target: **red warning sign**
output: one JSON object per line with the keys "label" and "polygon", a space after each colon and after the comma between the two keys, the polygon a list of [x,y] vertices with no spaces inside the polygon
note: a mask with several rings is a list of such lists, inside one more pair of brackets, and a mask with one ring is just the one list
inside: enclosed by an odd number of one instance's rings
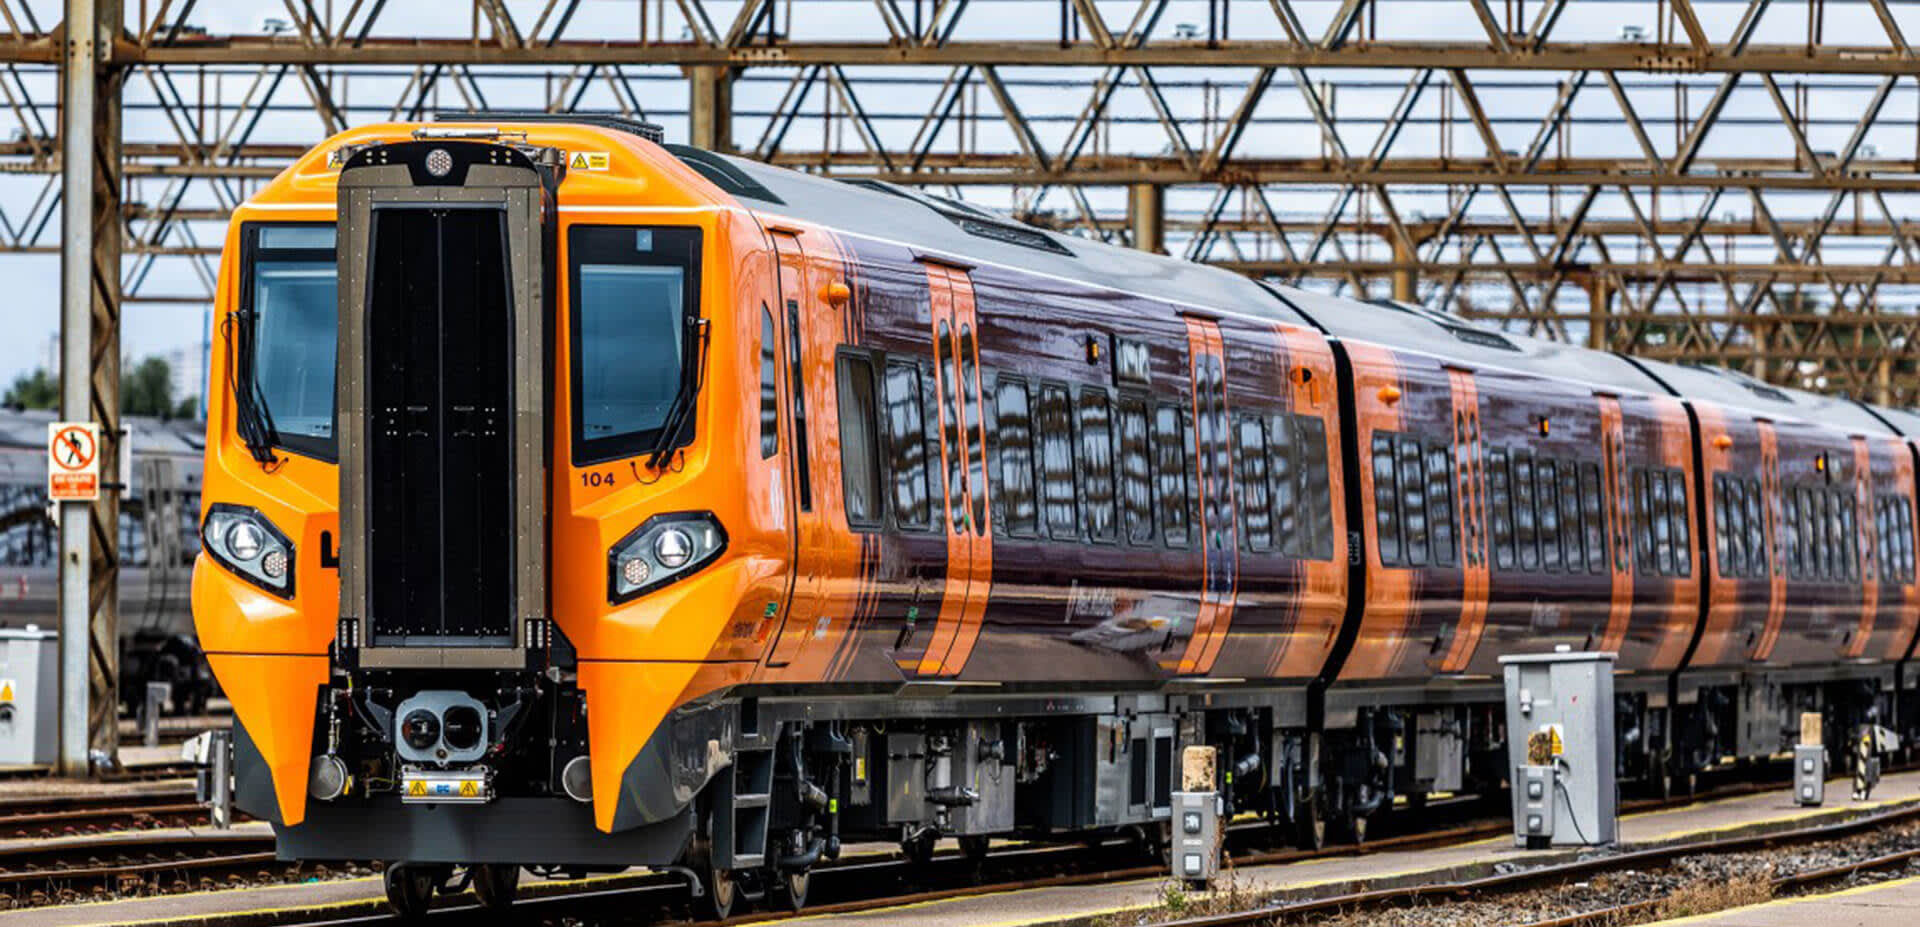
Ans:
{"label": "red warning sign", "polygon": [[98,425],[90,422],[49,422],[49,438],[48,495],[52,501],[95,501],[99,495],[99,446]]}

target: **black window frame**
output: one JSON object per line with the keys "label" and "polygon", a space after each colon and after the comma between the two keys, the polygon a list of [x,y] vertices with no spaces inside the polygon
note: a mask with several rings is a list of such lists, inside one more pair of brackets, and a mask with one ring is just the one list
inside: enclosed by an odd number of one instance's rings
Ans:
{"label": "black window frame", "polygon": [[[887,480],[892,495],[890,508],[895,526],[903,531],[930,531],[933,527],[932,503],[934,499],[933,467],[928,457],[925,393],[925,366],[920,359],[901,356],[889,356],[883,366],[882,383],[882,400],[886,408]],[[920,492],[916,509],[903,504],[902,492],[909,489],[917,476]],[[894,413],[897,405],[912,414],[912,428],[895,429]],[[895,371],[909,373],[912,379],[903,384],[912,394],[895,397]],[[905,458],[903,442],[918,445],[917,457]],[[906,460],[916,461],[913,466],[902,466]]]}
{"label": "black window frame", "polygon": [[[1100,544],[1111,544],[1119,541],[1120,521],[1115,470],[1114,407],[1111,395],[1105,387],[1083,383],[1075,393],[1073,407],[1073,428],[1076,478],[1083,535],[1087,540]],[[1090,410],[1097,410],[1105,415],[1100,424],[1102,436],[1087,434],[1088,424],[1087,415]],[[1087,452],[1103,447],[1105,451],[1104,472],[1096,468],[1099,460],[1089,460]],[[1104,505],[1098,494],[1103,488],[1105,492]]]}
{"label": "black window frame", "polygon": [[[1188,436],[1191,432],[1190,412],[1179,403],[1162,402],[1154,404],[1150,427],[1154,459],[1157,516],[1162,544],[1171,549],[1186,549],[1191,545],[1192,517]],[[1173,427],[1170,434],[1165,427],[1169,419]]]}
{"label": "black window frame", "polygon": [[[849,529],[858,532],[878,531],[886,524],[892,486],[887,478],[878,413],[883,394],[876,370],[876,357],[870,352],[842,345],[836,352],[834,363],[837,424],[841,457],[841,481],[843,509]],[[867,494],[874,511],[856,514],[853,503],[856,496],[854,483],[855,469],[849,465],[857,448],[849,429],[852,425],[866,429],[867,466],[871,482]],[[862,374],[854,366],[864,366],[864,380],[867,388],[865,409],[859,408],[857,395],[850,394],[849,388],[857,383]]]}
{"label": "black window frame", "polygon": [[[993,392],[996,423],[996,460],[999,482],[994,498],[999,504],[995,526],[1009,537],[1034,538],[1041,536],[1042,515],[1033,427],[1034,403],[1025,378],[1001,373],[996,378]],[[1018,393],[1021,413],[1018,417],[1008,416],[1005,396]],[[1009,478],[1008,473],[1024,471],[1024,488]],[[1024,500],[1027,508],[1022,513],[1018,505]]]}
{"label": "black window frame", "polygon": [[[670,266],[683,268],[682,324],[691,334],[704,319],[699,293],[703,264],[703,230],[696,226],[577,223],[568,228],[566,271],[568,278],[568,313],[571,463],[579,467],[638,456],[651,450],[659,439],[659,428],[589,439],[584,435],[584,398],[582,352],[582,315],[580,270],[583,264],[615,262],[645,266]],[[688,337],[682,359],[681,390],[695,392],[681,401],[698,403],[700,357],[694,338]],[[806,477],[804,395],[796,389],[792,398],[796,419],[794,447],[801,449],[802,500],[811,502]],[[630,236],[642,230],[651,232],[655,249],[639,253],[631,244],[616,249],[610,242],[592,242],[590,237],[616,231]],[[685,447],[697,439],[698,415],[690,411],[672,447]],[[800,375],[797,325],[790,332],[791,365],[797,387]],[[685,250],[670,252],[680,260],[660,260],[665,244],[679,241]],[[649,259],[634,261],[636,254]]]}
{"label": "black window frame", "polygon": [[[241,223],[241,257],[238,305],[241,323],[227,331],[227,337],[234,339],[234,370],[229,371],[230,385],[237,387],[243,378],[251,379],[257,391],[257,373],[259,309],[255,304],[255,270],[263,252],[270,252],[286,260],[310,260],[337,265],[338,227],[337,222],[304,222],[250,221]],[[324,439],[309,435],[281,433],[276,428],[272,434],[274,448],[332,464],[338,463],[339,420],[336,381],[330,437]],[[269,229],[290,228],[327,229],[335,231],[336,247],[327,249],[283,248],[265,248],[259,244],[260,232]],[[336,315],[334,346],[336,378],[338,368],[337,345],[338,320]],[[261,412],[271,420],[272,409],[264,407]],[[204,384],[209,391],[217,387],[213,384]]]}
{"label": "black window frame", "polygon": [[[1082,527],[1080,521],[1077,456],[1074,445],[1077,439],[1074,429],[1075,405],[1072,392],[1065,384],[1042,380],[1035,407],[1038,460],[1037,471],[1040,477],[1041,522],[1046,536],[1055,540],[1078,542]],[[1064,470],[1056,474],[1050,467],[1048,450],[1064,447]],[[1056,506],[1064,506],[1064,515],[1058,519]],[[1052,401],[1056,396],[1059,401],[1056,409]]]}
{"label": "black window frame", "polygon": [[1396,567],[1403,565],[1403,531],[1400,513],[1400,494],[1398,484],[1398,455],[1396,435],[1389,431],[1377,430],[1372,433],[1370,444],[1369,465],[1372,475],[1375,512],[1375,544],[1377,557],[1383,566]]}

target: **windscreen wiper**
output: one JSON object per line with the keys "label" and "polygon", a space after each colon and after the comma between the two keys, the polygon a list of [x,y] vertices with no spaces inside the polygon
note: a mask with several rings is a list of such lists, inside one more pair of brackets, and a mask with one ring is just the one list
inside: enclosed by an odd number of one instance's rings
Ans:
{"label": "windscreen wiper", "polygon": [[253,371],[253,324],[258,315],[250,310],[229,312],[226,325],[229,358],[228,378],[236,409],[236,431],[255,461],[265,466],[277,463],[279,459],[273,450],[278,443],[278,434]]}
{"label": "windscreen wiper", "polygon": [[684,345],[683,356],[689,359],[689,366],[683,367],[681,385],[668,409],[653,446],[649,451],[647,465],[649,469],[660,470],[678,444],[687,422],[691,420],[694,401],[703,384],[709,322],[703,318],[690,319],[686,328]]}

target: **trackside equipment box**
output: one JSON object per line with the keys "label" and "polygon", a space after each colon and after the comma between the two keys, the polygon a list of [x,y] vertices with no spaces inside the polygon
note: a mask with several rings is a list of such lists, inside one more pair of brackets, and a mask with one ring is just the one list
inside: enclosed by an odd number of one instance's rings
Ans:
{"label": "trackside equipment box", "polygon": [[1515,844],[1520,847],[1606,845],[1616,842],[1618,809],[1613,678],[1615,653],[1560,653],[1501,656],[1505,685],[1510,781],[1513,785]]}
{"label": "trackside equipment box", "polygon": [[46,765],[57,760],[58,738],[58,641],[56,632],[29,625],[23,629],[0,629],[0,765]]}

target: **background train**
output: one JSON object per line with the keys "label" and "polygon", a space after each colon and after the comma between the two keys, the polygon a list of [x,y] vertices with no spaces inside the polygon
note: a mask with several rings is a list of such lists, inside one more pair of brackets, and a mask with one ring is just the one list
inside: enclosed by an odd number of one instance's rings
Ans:
{"label": "background train", "polygon": [[1502,789],[1506,754],[1497,657],[1563,647],[1616,652],[1620,774],[1664,791],[1721,762],[1771,757],[1789,746],[1801,711],[1822,712],[1835,745],[1863,724],[1914,724],[1915,414],[1516,336],[1415,307],[1337,299],[1026,227],[971,206],[882,183],[833,181],[679,146],[619,120],[521,115],[356,129],[320,145],[236,212],[225,250],[214,339],[212,407],[194,617],[213,666],[233,703],[240,805],[275,824],[284,856],[389,859],[389,897],[414,911],[462,865],[490,900],[508,899],[523,864],[550,872],[644,864],[694,871],[711,914],[749,896],[802,904],[810,868],[850,838],[892,837],[917,856],[947,836],[980,853],[991,835],[1130,832],[1151,846],[1164,838],[1179,748],[1218,745],[1230,803],[1266,813],[1304,843],[1356,838],[1399,796]]}
{"label": "background train", "polygon": [[[121,504],[120,527],[119,617],[121,630],[120,689],[123,707],[130,711],[141,705],[147,682],[168,682],[173,688],[170,708],[185,713],[202,713],[217,687],[196,642],[189,609],[190,577],[199,542],[200,481],[204,440],[204,424],[129,416],[122,421],[133,433],[133,487]],[[57,532],[47,506],[47,424],[56,417],[50,412],[0,408],[0,626],[58,628]]]}

